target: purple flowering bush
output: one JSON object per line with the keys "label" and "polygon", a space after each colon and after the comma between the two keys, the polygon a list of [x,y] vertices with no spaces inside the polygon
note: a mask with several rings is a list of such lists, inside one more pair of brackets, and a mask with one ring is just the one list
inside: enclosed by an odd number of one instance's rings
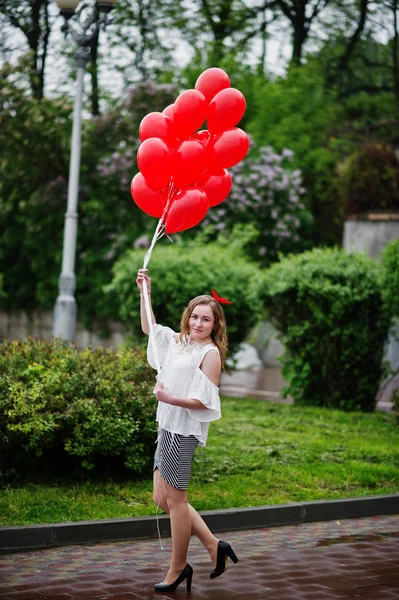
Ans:
{"label": "purple flowering bush", "polygon": [[233,188],[227,200],[209,211],[205,223],[217,231],[226,230],[231,232],[237,223],[255,223],[258,234],[248,249],[252,258],[267,265],[276,260],[279,253],[296,252],[304,248],[304,229],[311,220],[310,212],[306,209],[301,197],[306,193],[302,183],[301,170],[291,168],[294,154],[290,149],[284,149],[279,155],[270,147],[260,147],[254,156],[254,152],[246,159],[231,169]]}
{"label": "purple flowering bush", "polygon": [[139,140],[137,139],[134,150],[130,145],[129,148],[122,148],[112,153],[112,155],[100,159],[97,169],[98,174],[103,178],[109,181],[110,178],[114,178],[117,186],[120,192],[125,193],[129,190],[130,184],[132,178],[131,174],[135,169],[135,161]]}

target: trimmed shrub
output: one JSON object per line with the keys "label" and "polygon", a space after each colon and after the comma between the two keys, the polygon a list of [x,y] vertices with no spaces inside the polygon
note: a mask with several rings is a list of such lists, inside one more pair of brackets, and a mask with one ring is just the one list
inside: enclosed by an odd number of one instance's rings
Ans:
{"label": "trimmed shrub", "polygon": [[[388,243],[381,255],[382,259],[381,266],[381,291],[387,311],[394,317],[393,326],[391,332],[393,336],[398,329],[399,321],[399,238]],[[399,425],[399,388],[392,391],[392,398],[393,408]],[[395,375],[399,372],[399,365],[396,365],[391,372],[391,377],[393,371]]]}
{"label": "trimmed shrub", "polygon": [[273,265],[265,274],[263,297],[271,320],[279,331],[287,352],[282,357],[284,378],[289,382],[284,394],[291,394],[297,404],[320,406],[351,410],[373,411],[375,407],[376,396],[383,373],[382,365],[384,345],[388,332],[390,319],[383,305],[379,284],[379,265],[364,255],[356,254],[347,255],[337,249],[316,249],[296,256],[290,256]]}
{"label": "trimmed shrub", "polygon": [[[176,331],[180,331],[180,321],[184,308],[192,298],[202,294],[210,294],[213,288],[220,295],[231,301],[232,305],[223,305],[227,323],[230,355],[233,353],[239,343],[245,340],[251,329],[261,318],[263,311],[259,295],[261,271],[257,265],[243,258],[241,240],[235,245],[233,236],[215,243],[186,245],[178,241],[172,246],[164,246],[162,242],[156,246],[149,266],[149,272],[152,282],[151,300],[157,322],[169,326]],[[143,266],[144,250],[133,250],[126,253],[115,265],[113,282],[106,288],[109,294],[113,294],[120,307],[120,316],[134,336],[139,339],[143,336],[140,323],[140,301],[138,289],[135,282],[138,269]]]}
{"label": "trimmed shrub", "polygon": [[137,475],[150,467],[156,434],[155,416],[156,399],[153,393],[154,371],[148,366],[143,350],[121,349],[117,351],[102,349],[93,350],[89,348],[80,351],[74,346],[65,344],[61,341],[45,342],[29,339],[25,342],[3,342],[0,346],[0,474],[7,477],[42,472],[62,474],[89,470],[120,472],[126,470]]}
{"label": "trimmed shrub", "polygon": [[397,389],[393,391],[392,396],[392,400],[394,412],[396,416],[396,421],[399,426],[399,390]]}
{"label": "trimmed shrub", "polygon": [[392,146],[378,142],[370,142],[352,154],[341,168],[339,175],[339,187],[343,209],[345,216],[364,213],[373,210],[399,210],[399,161]]}
{"label": "trimmed shrub", "polygon": [[4,275],[0,274],[0,298],[5,298],[6,295],[3,289],[3,276]]}
{"label": "trimmed shrub", "polygon": [[382,295],[388,311],[395,317],[399,318],[399,238],[388,243],[381,255],[382,259],[381,267],[382,273],[382,280],[381,285]]}

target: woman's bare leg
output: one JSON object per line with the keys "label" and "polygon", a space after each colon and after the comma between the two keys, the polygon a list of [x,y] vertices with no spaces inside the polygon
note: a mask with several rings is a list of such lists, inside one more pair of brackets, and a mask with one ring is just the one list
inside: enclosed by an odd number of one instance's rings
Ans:
{"label": "woman's bare leg", "polygon": [[[189,503],[187,504],[191,523],[191,532],[200,540],[207,550],[212,560],[213,566],[216,566],[216,560],[218,540],[212,533],[198,512]],[[159,471],[157,468],[154,472],[154,502],[162,508],[165,512],[170,513],[163,489],[163,481]]]}
{"label": "woman's bare leg", "polygon": [[170,584],[175,581],[187,564],[187,555],[191,533],[191,523],[190,514],[187,501],[187,491],[178,489],[168,484],[166,481],[162,480],[164,494],[167,504],[170,516],[172,539],[172,555],[170,567],[164,582],[166,584]]}
{"label": "woman's bare leg", "polygon": [[215,537],[208,527],[205,522],[196,510],[191,506],[193,505],[188,504],[190,517],[191,521],[191,529],[193,534],[200,540],[207,550],[210,556],[212,563],[215,568],[216,565],[217,549],[219,540]]}
{"label": "woman's bare leg", "polygon": [[156,468],[153,473],[153,499],[154,503],[167,513],[169,513],[165,496],[164,497],[162,479],[158,468]]}

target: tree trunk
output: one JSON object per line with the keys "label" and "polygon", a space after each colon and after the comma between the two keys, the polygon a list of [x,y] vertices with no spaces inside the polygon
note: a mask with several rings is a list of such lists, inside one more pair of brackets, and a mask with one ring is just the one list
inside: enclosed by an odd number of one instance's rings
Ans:
{"label": "tree trunk", "polygon": [[328,77],[328,84],[332,85],[336,82],[340,75],[347,70],[351,58],[355,49],[356,45],[360,39],[366,23],[368,10],[368,4],[369,0],[360,0],[360,7],[359,20],[355,31],[347,43],[345,51],[341,57],[334,73]]}
{"label": "tree trunk", "polygon": [[292,40],[293,46],[290,64],[293,65],[300,65],[303,51],[303,46],[308,36],[312,20],[316,15],[318,11],[319,0],[315,8],[311,17],[306,18],[306,8],[310,0],[276,0],[276,4],[280,9],[286,18],[291,22],[292,30]]}
{"label": "tree trunk", "polygon": [[309,30],[309,26],[306,22],[305,14],[306,2],[300,2],[297,4],[296,11],[294,17],[292,21],[293,27],[293,48],[291,60],[291,64],[298,65],[298,67],[301,63],[304,41],[305,42],[308,35]]}
{"label": "tree trunk", "polygon": [[40,65],[41,66],[37,65],[37,70],[39,79],[40,87],[40,99],[44,96],[45,70],[45,68],[48,50],[48,43],[50,35],[51,29],[49,18],[48,8],[50,8],[47,1],[44,6],[44,16],[45,26],[43,32],[43,38],[41,54],[40,59]]}
{"label": "tree trunk", "polygon": [[41,10],[41,0],[33,0],[31,4],[31,21],[30,28],[27,28],[26,35],[29,46],[32,53],[32,65],[31,84],[33,95],[40,99],[43,97],[43,89],[44,85],[43,72],[39,71],[40,36],[41,32],[40,14]]}
{"label": "tree trunk", "polygon": [[399,4],[398,0],[393,0],[392,5],[393,18],[394,30],[394,35],[392,41],[392,67],[394,86],[394,90],[396,101],[399,106],[399,67],[398,63],[399,59],[399,45],[398,22],[398,16]]}
{"label": "tree trunk", "polygon": [[90,58],[90,65],[88,69],[91,77],[91,111],[93,116],[100,116],[99,99],[98,70],[98,56],[99,34],[99,29],[97,29],[97,32],[92,41],[91,51]]}
{"label": "tree trunk", "polygon": [[225,0],[220,4],[219,9],[216,13],[216,20],[215,18],[208,0],[201,0],[202,7],[202,11],[206,18],[213,35],[213,39],[212,50],[210,54],[210,59],[213,64],[217,65],[224,58],[225,50],[225,40],[231,33],[229,25],[232,9],[233,0]]}
{"label": "tree trunk", "polygon": [[43,98],[44,92],[45,66],[48,48],[48,44],[51,28],[48,11],[49,0],[30,0],[29,7],[28,18],[17,13],[13,4],[5,5],[3,10],[6,17],[10,22],[12,26],[18,28],[24,35],[28,43],[29,48],[32,54],[31,65],[31,73],[30,82],[33,95],[39,99]]}
{"label": "tree trunk", "polygon": [[293,43],[293,51],[290,63],[299,66],[301,63],[304,41],[305,43],[307,36],[307,30],[303,27],[299,27],[294,30]]}
{"label": "tree trunk", "polygon": [[[291,23],[293,31],[292,37],[293,41],[293,47],[290,65],[300,65],[302,60],[303,46],[307,39],[313,22],[320,12],[322,10],[327,7],[331,0],[316,0],[312,4],[311,0],[275,0],[273,5],[279,8],[283,14]],[[307,17],[306,12],[307,6],[311,12]]]}
{"label": "tree trunk", "polygon": [[266,68],[267,41],[267,26],[266,9],[262,16],[262,23],[260,32],[262,41],[262,49],[261,56],[258,67],[258,72],[260,75],[264,75]]}

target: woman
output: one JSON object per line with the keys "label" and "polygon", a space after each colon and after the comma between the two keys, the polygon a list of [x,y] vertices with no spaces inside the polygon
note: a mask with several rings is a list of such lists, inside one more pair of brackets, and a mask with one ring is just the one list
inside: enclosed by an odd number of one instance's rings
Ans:
{"label": "woman", "polygon": [[[222,307],[211,296],[205,295],[192,299],[182,315],[180,335],[169,328],[157,324],[151,308],[154,337],[161,367],[155,391],[158,399],[157,419],[159,430],[154,462],[154,502],[170,515],[172,538],[172,555],[170,567],[164,581],[154,586],[155,591],[173,592],[181,582],[187,580],[187,592],[191,589],[193,569],[187,562],[187,554],[191,533],[195,534],[204,545],[210,555],[214,568],[210,575],[212,579],[222,574],[228,568],[228,556],[235,564],[238,560],[229,543],[216,539],[196,510],[187,502],[187,491],[193,455],[197,445],[205,446],[210,422],[221,417],[218,387],[221,368],[227,352],[226,326]],[[151,280],[144,269],[140,269],[136,281],[141,293],[141,323],[143,332],[149,336],[150,328],[145,309],[143,291],[143,282],[145,278],[149,300],[151,292]],[[151,366],[155,367],[151,339],[148,349],[148,359]]]}

